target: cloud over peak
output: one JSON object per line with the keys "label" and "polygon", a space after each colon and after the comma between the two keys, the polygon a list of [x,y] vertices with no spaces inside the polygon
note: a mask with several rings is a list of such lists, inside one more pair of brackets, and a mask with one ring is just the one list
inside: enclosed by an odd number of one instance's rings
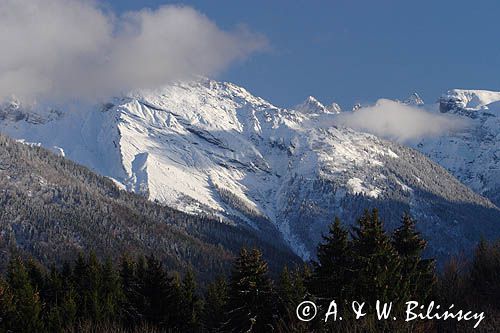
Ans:
{"label": "cloud over peak", "polygon": [[375,105],[362,108],[354,112],[340,113],[336,119],[336,123],[348,127],[400,142],[406,142],[421,139],[425,137],[433,137],[443,134],[447,132],[460,130],[468,126],[468,121],[458,116],[446,114],[433,113],[420,108],[385,99],[379,99]]}
{"label": "cloud over peak", "polygon": [[0,44],[2,48],[0,55],[0,100],[12,95],[24,98],[61,99],[99,98],[133,89],[152,88],[177,80],[189,78],[196,75],[215,75],[234,62],[245,58],[252,53],[264,49],[267,43],[264,37],[241,28],[231,31],[223,31],[204,15],[189,7],[179,6],[164,6],[154,10],[145,9],[120,15],[104,10],[94,1],[72,0],[1,0],[0,5]]}

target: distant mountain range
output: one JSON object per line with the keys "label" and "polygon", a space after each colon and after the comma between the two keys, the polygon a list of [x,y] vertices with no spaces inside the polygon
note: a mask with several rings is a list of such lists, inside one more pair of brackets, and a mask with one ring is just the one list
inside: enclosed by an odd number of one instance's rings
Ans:
{"label": "distant mountain range", "polygon": [[[342,111],[336,103],[326,107],[313,97],[294,108],[280,108],[231,83],[202,79],[192,82],[177,83],[160,89],[131,93],[94,107],[73,106],[57,107],[27,106],[15,101],[5,104],[0,111],[0,131],[26,143],[40,145],[81,164],[113,180],[118,187],[195,216],[208,214],[219,219],[221,225],[230,225],[250,233],[269,246],[269,239],[276,239],[275,248],[289,248],[304,259],[311,259],[321,235],[336,215],[350,225],[365,208],[378,207],[389,228],[396,226],[402,213],[408,211],[420,222],[418,226],[430,244],[429,253],[440,258],[471,249],[481,236],[497,238],[500,234],[499,184],[500,138],[499,108],[500,93],[454,90],[443,96],[437,104],[425,105],[417,93],[403,102],[434,112],[449,112],[472,119],[474,125],[466,130],[420,141],[409,147],[336,125],[335,118]],[[188,237],[210,239],[202,234],[190,233]]]}

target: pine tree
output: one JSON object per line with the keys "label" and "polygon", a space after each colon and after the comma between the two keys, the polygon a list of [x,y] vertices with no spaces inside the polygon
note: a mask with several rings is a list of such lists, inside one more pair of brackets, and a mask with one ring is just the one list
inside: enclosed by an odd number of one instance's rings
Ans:
{"label": "pine tree", "polygon": [[25,262],[26,270],[27,270],[31,285],[37,290],[44,290],[45,278],[42,266],[33,259],[31,258]]}
{"label": "pine tree", "polygon": [[495,308],[500,309],[499,298],[500,300],[500,240],[490,245],[483,239],[477,245],[471,265],[470,274],[470,285],[475,297],[482,300],[483,304],[490,304]]}
{"label": "pine tree", "polygon": [[0,332],[6,332],[13,326],[15,318],[15,311],[14,296],[11,291],[10,287],[6,281],[0,277]]}
{"label": "pine tree", "polygon": [[119,305],[123,296],[121,287],[119,277],[110,260],[109,257],[102,266],[100,274],[100,288],[99,292],[100,302],[100,310],[102,313],[102,317],[105,321],[110,322],[115,321],[119,316]]}
{"label": "pine tree", "polygon": [[126,325],[130,327],[141,321],[141,314],[140,310],[143,308],[142,303],[142,298],[140,294],[140,287],[135,264],[127,255],[121,258],[120,271],[120,278],[121,288],[123,295],[120,306],[122,314],[121,315]]}
{"label": "pine tree", "polygon": [[180,323],[183,325],[178,329],[193,332],[194,332],[200,329],[200,316],[202,309],[202,304],[201,300],[197,294],[197,287],[196,280],[194,274],[192,270],[188,270],[181,284],[180,289],[180,305],[179,309],[182,317]]}
{"label": "pine tree", "polygon": [[277,330],[285,332],[305,332],[310,331],[308,323],[305,323],[298,320],[296,314],[296,309],[299,304],[308,298],[308,292],[306,286],[306,279],[310,279],[309,274],[309,267],[305,265],[303,269],[296,268],[290,271],[286,265],[280,275],[277,289],[277,293],[279,302]]}
{"label": "pine tree", "polygon": [[401,277],[399,273],[400,265],[399,257],[390,240],[383,230],[383,224],[378,215],[378,211],[374,209],[371,214],[367,210],[357,223],[353,230],[352,238],[354,255],[353,256],[354,262],[353,287],[354,291],[353,295],[354,299],[363,300],[370,304],[374,305],[377,300],[398,302],[400,293]]}
{"label": "pine tree", "polygon": [[45,299],[49,304],[54,305],[58,305],[62,300],[65,285],[63,286],[64,281],[62,276],[56,268],[55,266],[52,266],[46,279],[44,296],[45,294]]}
{"label": "pine tree", "polygon": [[171,318],[170,314],[175,312],[175,308],[176,304],[173,301],[174,293],[172,284],[172,280],[167,274],[163,267],[162,263],[154,257],[154,255],[147,256],[145,270],[138,275],[143,280],[140,281],[141,289],[141,294],[144,300],[143,318],[149,323],[161,326],[162,327],[174,327],[176,323],[168,322]]}
{"label": "pine tree", "polygon": [[77,299],[78,317],[81,319],[91,319],[97,322],[102,321],[102,314],[100,306],[99,283],[100,285],[100,265],[94,252],[91,252],[86,260],[82,253],[80,253],[77,258],[73,271],[72,278],[75,290],[78,296]]}
{"label": "pine tree", "polygon": [[273,300],[273,292],[272,283],[268,275],[268,265],[262,258],[261,252],[256,249],[249,251],[242,249],[239,256],[236,260],[231,275],[228,308],[228,321],[224,324],[224,329],[231,332],[267,332],[272,331],[275,319],[276,310]]}
{"label": "pine tree", "polygon": [[415,221],[409,214],[405,213],[402,218],[401,226],[394,231],[392,237],[392,243],[399,255],[401,260],[400,274],[402,278],[400,292],[401,298],[420,300],[422,302],[426,301],[432,292],[435,283],[434,268],[434,260],[422,259],[422,255],[426,245],[426,241],[421,238],[420,233],[416,231]]}
{"label": "pine tree", "polygon": [[204,328],[210,332],[218,332],[220,329],[225,319],[225,315],[224,312],[227,307],[228,299],[229,299],[228,292],[228,285],[226,279],[219,277],[213,282],[208,285],[207,291],[205,297],[205,304],[204,308],[203,317]]}
{"label": "pine tree", "polygon": [[66,274],[71,272],[71,283],[75,288],[77,292],[77,299],[75,300],[77,304],[77,317],[82,318],[86,318],[90,317],[88,301],[86,295],[90,287],[87,279],[88,275],[88,270],[87,263],[83,254],[84,253],[79,253],[74,265],[73,269],[70,269],[69,272],[65,272]]}
{"label": "pine tree", "polygon": [[65,323],[64,323],[58,306],[52,306],[47,310],[45,321],[47,331],[56,333],[59,332],[63,332],[63,328],[65,327]]}
{"label": "pine tree", "polygon": [[38,292],[34,289],[30,282],[28,273],[22,260],[18,257],[15,257],[10,260],[7,271],[7,281],[13,296],[15,313],[13,319],[13,323],[12,330],[18,332],[36,332],[41,330],[43,326],[41,319],[41,305]]}
{"label": "pine tree", "polygon": [[351,294],[350,288],[352,279],[353,264],[352,259],[352,245],[348,237],[348,233],[341,225],[340,219],[336,218],[334,222],[330,225],[328,235],[323,236],[323,243],[318,246],[317,255],[317,261],[313,263],[313,273],[310,282],[310,289],[323,305],[329,304],[332,299],[341,300],[348,299]]}
{"label": "pine tree", "polygon": [[77,294],[72,287],[64,291],[63,298],[60,306],[59,307],[59,313],[61,317],[65,327],[71,327],[75,324],[77,317],[77,304],[76,300],[77,298]]}

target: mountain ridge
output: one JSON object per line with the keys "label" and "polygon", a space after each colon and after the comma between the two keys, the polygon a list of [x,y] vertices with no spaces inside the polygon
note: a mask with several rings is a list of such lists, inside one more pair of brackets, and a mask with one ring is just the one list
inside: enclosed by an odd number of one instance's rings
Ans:
{"label": "mountain ridge", "polygon": [[[3,121],[0,128],[13,137],[61,151],[68,157],[112,178],[123,188],[191,213],[209,212],[223,219],[237,220],[263,235],[266,230],[278,229],[292,249],[304,259],[310,258],[318,241],[336,214],[349,224],[366,208],[378,206],[386,215],[388,228],[394,227],[405,210],[422,220],[421,231],[430,238],[433,250],[440,257],[468,249],[500,219],[497,206],[459,183],[444,170],[414,150],[364,133],[333,125],[325,128],[323,120],[334,115],[312,113],[278,107],[233,84],[202,79],[197,81],[179,83],[155,90],[139,91],[110,101],[103,106],[63,113],[60,118],[35,125],[24,121]],[[484,219],[484,226],[468,225],[474,214]]]}

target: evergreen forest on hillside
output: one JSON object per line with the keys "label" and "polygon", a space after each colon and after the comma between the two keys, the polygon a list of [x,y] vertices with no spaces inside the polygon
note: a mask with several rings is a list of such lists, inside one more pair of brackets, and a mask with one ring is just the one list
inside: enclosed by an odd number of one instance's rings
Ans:
{"label": "evergreen forest on hillside", "polygon": [[[317,260],[307,264],[284,268],[279,275],[271,273],[260,249],[242,249],[233,263],[230,274],[220,276],[203,285],[199,278],[190,268],[182,275],[152,253],[146,256],[123,255],[120,261],[101,260],[93,253],[86,255],[81,253],[75,260],[45,268],[35,259],[24,256],[12,255],[4,275],[0,280],[0,332],[347,332],[380,332],[384,331],[407,332],[470,332],[475,321],[417,320],[404,323],[404,301],[413,300],[425,305],[432,301],[444,305],[454,304],[458,309],[484,311],[485,318],[475,331],[492,331],[499,326],[500,304],[500,242],[488,243],[480,242],[471,260],[454,258],[440,271],[436,271],[434,259],[422,258],[426,243],[415,229],[415,222],[409,214],[402,217],[400,226],[391,233],[385,232],[377,210],[364,213],[350,230],[345,229],[337,218],[317,248]],[[318,307],[318,314],[315,320],[304,322],[297,319],[296,306],[305,300],[313,301]],[[376,300],[394,303],[392,312],[399,320],[377,320],[373,308]],[[342,321],[322,320],[331,300],[336,300],[344,317]],[[354,300],[367,303],[366,316],[357,320],[348,311],[349,303]]]}

